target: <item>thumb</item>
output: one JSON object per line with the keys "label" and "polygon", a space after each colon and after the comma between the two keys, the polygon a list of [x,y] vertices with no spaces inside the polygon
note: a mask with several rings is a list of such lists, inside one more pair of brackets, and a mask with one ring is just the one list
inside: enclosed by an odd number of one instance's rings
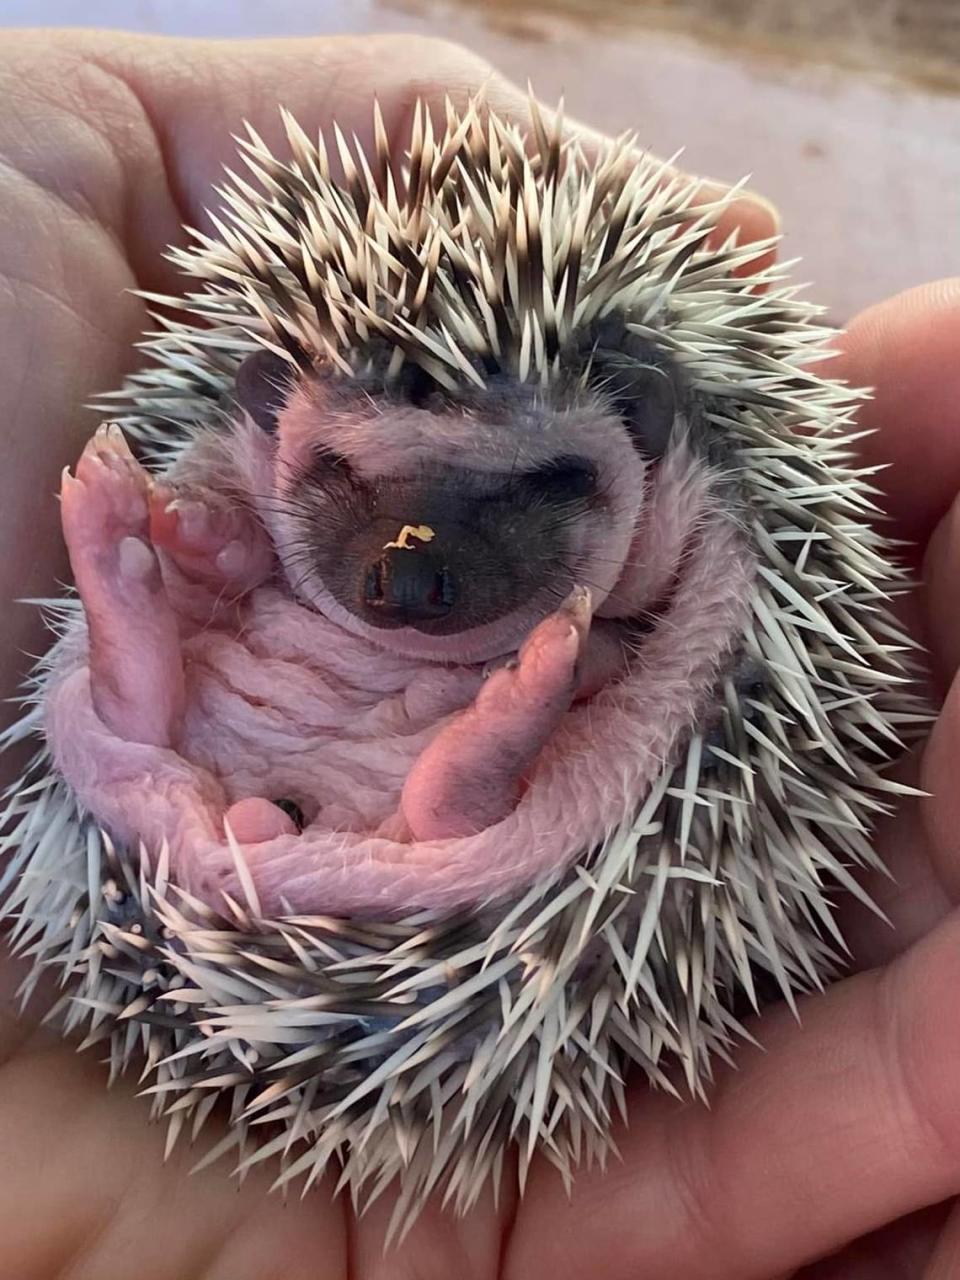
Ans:
{"label": "thumb", "polygon": [[[17,79],[41,84],[45,98],[69,98],[71,109],[89,117],[122,166],[125,190],[119,234],[126,239],[129,258],[147,288],[170,288],[176,277],[160,257],[168,244],[183,243],[182,225],[204,225],[204,208],[217,201],[211,187],[223,177],[223,164],[235,164],[236,148],[232,136],[246,119],[281,156],[286,150],[278,105],[286,106],[309,134],[336,122],[367,150],[373,143],[372,99],[378,99],[389,137],[407,138],[417,99],[441,117],[447,96],[460,107],[482,87],[486,103],[502,117],[520,122],[528,119],[528,94],[466,48],[441,40],[408,35],[238,41],[144,38],[115,32],[25,32],[11,38]],[[721,230],[725,235],[737,224],[745,241],[764,239],[776,231],[777,219],[770,203],[746,192],[727,211]],[[589,152],[599,150],[607,139],[579,123],[567,122]],[[31,163],[49,164],[49,146],[44,153],[17,157],[13,166],[25,172]],[[712,183],[703,186],[704,200],[721,194],[723,186]]]}

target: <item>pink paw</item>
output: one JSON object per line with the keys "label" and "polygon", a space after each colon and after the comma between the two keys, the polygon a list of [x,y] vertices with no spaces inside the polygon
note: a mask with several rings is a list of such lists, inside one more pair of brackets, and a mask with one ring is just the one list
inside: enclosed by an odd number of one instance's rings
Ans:
{"label": "pink paw", "polygon": [[265,536],[245,510],[212,493],[179,493],[165,485],[156,485],[150,504],[150,532],[154,544],[170,555],[180,569],[190,577],[251,587],[264,580],[272,568],[273,554]]}
{"label": "pink paw", "polygon": [[523,643],[516,658],[491,674],[476,698],[476,709],[518,716],[545,717],[556,703],[566,709],[575,694],[577,671],[583,645],[590,626],[591,612],[590,593],[578,587],[561,608],[538,624]]}
{"label": "pink paw", "polygon": [[62,481],[61,518],[73,572],[87,620],[91,695],[96,713],[114,733],[128,741],[168,746],[175,740],[182,714],[184,691],[177,622],[163,587],[159,561],[149,541],[149,504],[152,480],[132,455],[118,426],[101,427],[85,447],[73,477],[65,470]]}
{"label": "pink paw", "polygon": [[157,561],[149,545],[149,513],[150,477],[131,453],[119,426],[102,426],[87,444],[72,476],[66,468],[62,476],[61,499],[61,518],[75,576],[81,588],[94,576],[101,581],[108,577],[128,583],[146,584],[154,590],[160,583]]}
{"label": "pink paw", "polygon": [[480,691],[473,705],[444,727],[419,758],[407,778],[401,798],[401,814],[414,840],[442,839],[473,834],[503,820],[515,806],[522,791],[525,776],[576,697],[579,663],[591,622],[590,594],[578,588],[558,611],[542,621],[522,645],[516,662],[493,672]]}
{"label": "pink paw", "polygon": [[240,844],[256,844],[277,838],[284,835],[294,835],[298,833],[299,827],[293,818],[277,805],[264,798],[250,797],[233,804],[225,815],[224,822]]}

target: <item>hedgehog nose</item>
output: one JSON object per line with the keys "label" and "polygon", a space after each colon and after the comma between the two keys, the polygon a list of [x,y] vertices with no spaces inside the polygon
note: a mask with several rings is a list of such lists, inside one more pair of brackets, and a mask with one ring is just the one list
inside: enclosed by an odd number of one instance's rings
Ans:
{"label": "hedgehog nose", "polygon": [[448,614],[454,605],[456,593],[453,577],[448,568],[426,547],[394,547],[385,550],[367,571],[363,591],[364,603],[371,612],[374,620],[412,623],[442,618]]}

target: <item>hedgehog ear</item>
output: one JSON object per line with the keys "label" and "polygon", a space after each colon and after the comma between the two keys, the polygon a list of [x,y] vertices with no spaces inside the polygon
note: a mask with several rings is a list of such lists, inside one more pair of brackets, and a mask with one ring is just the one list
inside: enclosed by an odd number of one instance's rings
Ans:
{"label": "hedgehog ear", "polygon": [[606,366],[604,388],[613,400],[638,449],[647,456],[659,457],[666,451],[678,408],[677,388],[670,372],[655,364],[632,364],[627,361],[617,361]]}
{"label": "hedgehog ear", "polygon": [[278,414],[286,404],[296,378],[296,372],[290,363],[268,350],[262,349],[245,358],[237,370],[235,398],[237,402],[265,432],[272,434],[276,431]]}

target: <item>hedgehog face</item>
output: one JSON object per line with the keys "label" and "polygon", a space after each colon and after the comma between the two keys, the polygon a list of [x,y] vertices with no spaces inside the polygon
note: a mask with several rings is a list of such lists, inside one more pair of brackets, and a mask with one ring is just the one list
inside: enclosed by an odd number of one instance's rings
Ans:
{"label": "hedgehog face", "polygon": [[474,403],[430,399],[418,404],[401,394],[372,393],[352,380],[309,375],[286,387],[271,374],[269,396],[256,399],[249,371],[237,379],[242,401],[262,428],[258,453],[269,459],[271,498],[262,512],[291,585],[301,597],[336,622],[399,653],[445,661],[480,662],[508,652],[578,584],[588,586],[598,606],[609,597],[623,569],[641,505],[646,464],[627,426],[600,398],[585,394],[565,405],[545,405],[532,390],[505,381]]}

